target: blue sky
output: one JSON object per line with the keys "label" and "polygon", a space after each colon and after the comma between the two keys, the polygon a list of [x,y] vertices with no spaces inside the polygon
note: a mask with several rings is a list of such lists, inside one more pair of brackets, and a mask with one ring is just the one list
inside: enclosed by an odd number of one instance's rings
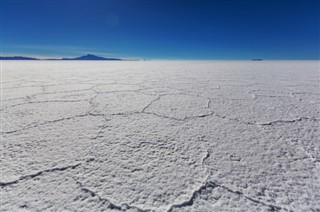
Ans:
{"label": "blue sky", "polygon": [[110,0],[106,1],[100,0],[87,1],[63,0],[1,0],[1,15],[2,55],[19,55],[45,57],[59,57],[78,56],[90,53],[100,56],[129,58],[166,59],[249,59],[253,58],[274,59],[320,59],[319,49],[320,45],[320,1],[316,0],[192,0]]}

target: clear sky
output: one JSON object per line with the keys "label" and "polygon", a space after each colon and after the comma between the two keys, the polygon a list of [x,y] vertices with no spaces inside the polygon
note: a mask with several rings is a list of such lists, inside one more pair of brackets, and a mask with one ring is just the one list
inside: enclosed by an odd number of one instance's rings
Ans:
{"label": "clear sky", "polygon": [[100,56],[128,58],[169,59],[249,59],[253,58],[274,59],[320,59],[320,0],[314,0],[176,0],[94,0],[90,1],[60,0],[1,0],[1,15],[2,55],[8,55],[54,57],[79,56],[90,53]]}

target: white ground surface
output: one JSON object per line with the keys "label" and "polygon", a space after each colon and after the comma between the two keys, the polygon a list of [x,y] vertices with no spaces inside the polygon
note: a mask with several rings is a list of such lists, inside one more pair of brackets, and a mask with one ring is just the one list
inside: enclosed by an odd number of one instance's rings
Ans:
{"label": "white ground surface", "polygon": [[199,211],[288,211],[320,211],[320,114],[319,61],[264,61],[260,62],[244,61],[170,61],[120,62],[2,61],[2,97],[1,120],[2,124],[1,153],[1,177],[0,181],[1,197],[1,211]]}

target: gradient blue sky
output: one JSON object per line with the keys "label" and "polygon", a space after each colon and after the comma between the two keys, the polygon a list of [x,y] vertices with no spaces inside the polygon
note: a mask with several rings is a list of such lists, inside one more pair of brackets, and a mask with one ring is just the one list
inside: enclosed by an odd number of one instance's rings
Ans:
{"label": "gradient blue sky", "polygon": [[320,1],[316,0],[192,0],[135,0],[112,0],[108,1],[98,0],[89,1],[61,0],[1,0],[1,13],[2,54],[47,57],[57,57],[78,56],[89,53],[109,57],[160,59],[249,59],[253,58],[276,59],[319,59],[320,38]]}

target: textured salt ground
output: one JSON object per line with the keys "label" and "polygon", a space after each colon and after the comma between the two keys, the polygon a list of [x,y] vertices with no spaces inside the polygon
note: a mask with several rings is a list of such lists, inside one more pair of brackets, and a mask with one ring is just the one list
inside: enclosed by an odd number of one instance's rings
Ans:
{"label": "textured salt ground", "polygon": [[105,62],[2,61],[1,98],[1,177],[0,182],[1,198],[0,211],[271,211],[320,211],[320,131],[320,115],[319,61],[265,61],[259,62],[217,61]]}

